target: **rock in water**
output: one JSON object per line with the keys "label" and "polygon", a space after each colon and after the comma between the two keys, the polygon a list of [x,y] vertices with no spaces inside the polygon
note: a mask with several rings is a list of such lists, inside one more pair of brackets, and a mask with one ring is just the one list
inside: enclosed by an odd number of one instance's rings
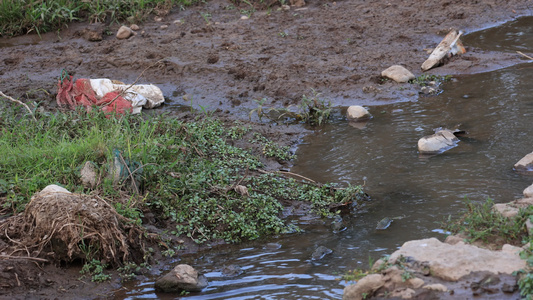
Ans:
{"label": "rock in water", "polygon": [[313,253],[311,259],[312,260],[319,260],[323,258],[324,256],[333,252],[332,250],[323,246],[319,246]]}
{"label": "rock in water", "polygon": [[418,149],[420,153],[425,154],[435,154],[443,152],[456,146],[459,140],[450,129],[440,129],[435,134],[421,138],[418,142]]}
{"label": "rock in water", "polygon": [[178,265],[172,270],[161,278],[155,282],[155,289],[159,291],[166,292],[180,292],[184,291],[189,292],[199,292],[208,285],[207,279],[204,275],[200,275],[192,266],[184,264]]}
{"label": "rock in water", "polygon": [[370,113],[364,107],[355,105],[357,106],[352,106],[348,107],[347,112],[347,118],[351,121],[364,121],[370,119],[371,117]]}
{"label": "rock in water", "polygon": [[376,229],[379,230],[383,230],[388,228],[391,224],[393,220],[394,219],[388,218],[390,217],[385,217],[377,223]]}
{"label": "rock in water", "polygon": [[404,83],[409,81],[410,80],[415,78],[415,76],[408,70],[404,67],[399,65],[394,65],[390,67],[383,71],[382,70],[381,76],[389,78],[399,83]]}
{"label": "rock in water", "polygon": [[236,265],[230,265],[224,267],[221,272],[223,276],[228,277],[235,277],[240,275],[244,273],[244,272],[240,266]]}
{"label": "rock in water", "polygon": [[514,165],[514,169],[517,171],[524,172],[528,172],[533,171],[533,152],[528,154],[519,161]]}

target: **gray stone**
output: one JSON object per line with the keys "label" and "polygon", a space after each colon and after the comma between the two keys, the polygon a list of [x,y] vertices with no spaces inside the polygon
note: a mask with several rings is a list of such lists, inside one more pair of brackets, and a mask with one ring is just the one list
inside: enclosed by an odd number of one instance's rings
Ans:
{"label": "gray stone", "polygon": [[533,198],[533,184],[529,186],[525,189],[524,189],[523,193],[524,197],[529,198]]}
{"label": "gray stone", "polygon": [[526,267],[526,262],[519,257],[520,248],[508,245],[504,246],[501,251],[493,251],[466,244],[460,242],[454,245],[443,243],[434,237],[428,239],[410,241],[403,244],[401,248],[392,254],[389,259],[389,263],[395,263],[401,257],[409,257],[418,262],[427,262],[433,276],[450,281],[457,281],[463,276],[467,275],[473,272],[482,271],[510,274],[521,269]]}
{"label": "gray stone", "polygon": [[514,169],[518,171],[525,172],[529,172],[533,171],[533,152],[528,154],[520,160],[514,165]]}
{"label": "gray stone", "polygon": [[456,146],[459,141],[459,139],[455,136],[451,130],[443,129],[436,132],[435,134],[421,138],[418,142],[418,149],[420,153],[427,154],[435,154],[443,152]]}
{"label": "gray stone", "polygon": [[119,39],[127,39],[131,37],[134,33],[134,31],[128,27],[126,26],[121,26],[117,32],[116,36],[118,40]]}
{"label": "gray stone", "polygon": [[171,271],[155,282],[155,289],[159,291],[166,292],[180,292],[184,291],[191,292],[199,292],[208,285],[207,279],[204,275],[200,275],[194,268],[189,265],[184,264],[180,264],[175,267]]}
{"label": "gray stone", "polygon": [[524,198],[507,203],[504,203],[494,204],[492,208],[493,210],[494,211],[499,213],[503,216],[509,218],[513,218],[518,215],[520,209],[525,209],[532,205],[533,205],[533,197],[528,197],[530,198]]}
{"label": "gray stone", "polygon": [[222,275],[226,277],[233,277],[238,276],[244,273],[244,271],[240,266],[236,265],[228,265],[230,266],[225,266],[221,271]]}
{"label": "gray stone", "polygon": [[368,110],[361,106],[349,106],[347,110],[347,118],[351,121],[361,121],[368,120],[370,117],[371,119],[371,115],[368,111]]}
{"label": "gray stone", "polygon": [[87,161],[84,165],[84,166],[80,172],[80,178],[83,185],[87,188],[95,188],[97,183],[97,178],[98,176],[97,169],[93,162]]}
{"label": "gray stone", "polygon": [[314,260],[319,260],[323,258],[324,256],[333,252],[332,250],[323,246],[319,246],[313,253],[311,259]]}
{"label": "gray stone", "polygon": [[528,234],[531,238],[533,235],[533,222],[528,218],[525,223],[528,233]]}
{"label": "gray stone", "polygon": [[399,65],[394,65],[381,72],[381,76],[389,78],[399,83],[404,83],[409,81],[410,80],[415,78],[415,76],[408,70],[404,67]]}
{"label": "gray stone", "polygon": [[105,28],[105,24],[101,23],[94,23],[89,25],[81,31],[81,33],[82,37],[88,41],[92,42],[101,41],[103,40],[103,35]]}
{"label": "gray stone", "polygon": [[358,281],[355,285],[350,285],[344,288],[343,296],[342,300],[359,300],[364,299],[362,296],[371,295],[377,290],[384,285],[383,275],[379,274],[373,274],[366,276]]}

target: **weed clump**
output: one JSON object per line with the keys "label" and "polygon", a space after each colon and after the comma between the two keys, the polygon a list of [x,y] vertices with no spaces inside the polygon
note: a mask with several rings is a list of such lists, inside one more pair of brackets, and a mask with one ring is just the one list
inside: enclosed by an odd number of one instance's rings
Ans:
{"label": "weed clump", "polygon": [[[16,214],[33,206],[27,202],[34,194],[50,184],[58,184],[75,193],[97,195],[107,203],[112,210],[133,226],[142,226],[144,213],[150,212],[170,226],[172,233],[179,236],[187,236],[199,243],[217,240],[236,242],[284,232],[294,232],[297,228],[283,219],[283,210],[297,202],[306,203],[309,209],[322,216],[338,213],[354,207],[365,195],[360,186],[341,188],[331,184],[308,183],[288,178],[278,173],[269,173],[262,170],[264,160],[271,158],[281,161],[293,158],[288,148],[280,146],[241,123],[225,124],[221,121],[207,118],[186,122],[164,116],[145,118],[139,115],[108,119],[103,113],[82,111],[45,115],[37,114],[37,123],[16,116],[16,112],[5,110],[0,115],[0,160],[0,202],[4,214]],[[118,152],[120,159],[138,166],[126,169],[133,173],[115,180],[108,177],[110,166],[114,165]],[[80,178],[80,169],[90,160],[98,176],[95,188],[84,187]],[[78,247],[88,240],[79,237],[79,228],[73,227],[72,239]],[[93,248],[105,249],[103,242],[95,242]],[[123,255],[127,250],[114,250],[117,255]],[[113,239],[120,241],[124,238],[115,233]],[[71,223],[87,225],[74,218]],[[86,217],[80,212],[73,215]]]}

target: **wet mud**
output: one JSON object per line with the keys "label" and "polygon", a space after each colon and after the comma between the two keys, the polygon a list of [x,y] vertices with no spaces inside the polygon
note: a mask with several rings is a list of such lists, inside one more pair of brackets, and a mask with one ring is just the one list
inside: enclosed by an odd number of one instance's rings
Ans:
{"label": "wet mud", "polygon": [[[215,0],[182,10],[175,9],[161,21],[147,20],[131,39],[117,40],[114,35],[120,24],[97,26],[84,23],[72,24],[57,32],[0,39],[0,91],[26,102],[36,101],[46,110],[56,110],[55,93],[58,78],[63,69],[76,78],[108,78],[125,82],[152,83],[162,88],[167,102],[161,109],[166,111],[188,106],[214,111],[216,115],[229,118],[246,119],[262,98],[264,107],[296,109],[303,96],[316,92],[335,106],[386,104],[416,99],[419,90],[415,85],[401,84],[381,80],[380,72],[392,65],[403,65],[417,76],[423,74],[420,67],[428,56],[427,49],[434,48],[452,27],[467,33],[532,14],[532,2],[527,0],[447,1],[327,1],[309,0],[304,6],[281,10],[277,3],[269,9],[255,9],[243,2]],[[118,275],[112,282],[98,285],[79,278],[79,269],[40,264],[36,261],[4,259],[10,253],[2,253],[0,264],[1,276],[0,299],[41,299],[48,298],[81,299],[110,298],[120,286]],[[427,74],[449,75],[485,72],[521,62],[524,58],[512,52],[494,52],[478,49],[465,44],[468,53],[453,58],[444,66],[430,70]],[[279,130],[284,134],[284,142],[295,141],[301,131],[262,124],[256,127],[273,135]],[[86,33],[89,28],[103,31],[103,40],[91,42]],[[0,253],[7,247],[0,238]],[[248,13],[249,19],[240,17]]]}

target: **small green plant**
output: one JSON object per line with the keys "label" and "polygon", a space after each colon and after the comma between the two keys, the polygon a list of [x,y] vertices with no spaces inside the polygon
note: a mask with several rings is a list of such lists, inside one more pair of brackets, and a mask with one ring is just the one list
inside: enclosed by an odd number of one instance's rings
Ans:
{"label": "small green plant", "polygon": [[305,95],[302,96],[302,99],[299,105],[299,112],[301,116],[303,121],[311,125],[321,125],[328,122],[331,113],[332,107],[331,102],[325,100],[321,98],[321,94],[316,92],[315,90],[312,90],[312,95],[309,97]]}
{"label": "small green plant", "polygon": [[467,212],[458,220],[452,221],[450,215],[446,224],[444,224],[445,229],[453,233],[463,233],[468,236],[470,242],[480,240],[487,242],[491,239],[498,237],[502,238],[509,243],[519,245],[523,239],[528,235],[524,224],[533,209],[521,210],[517,216],[510,220],[492,209],[494,203],[492,199],[489,199],[481,205],[477,205],[466,199]]}
{"label": "small green plant", "polygon": [[294,159],[295,155],[290,152],[290,148],[287,146],[280,146],[276,143],[270,140],[263,136],[259,133],[255,132],[252,139],[251,138],[250,143],[258,143],[262,145],[262,153],[267,157],[273,157],[279,160],[286,161]]}
{"label": "small green plant", "polygon": [[278,35],[283,38],[287,37],[288,35],[288,33],[284,31],[280,32],[279,31]]}
{"label": "small green plant", "polygon": [[142,263],[139,265],[135,264],[137,263],[130,262],[125,264],[121,267],[117,269],[117,271],[123,282],[124,281],[130,281],[136,279],[137,275],[143,274],[144,273],[151,268],[150,267],[147,263]]}
{"label": "small green plant", "polygon": [[204,20],[207,25],[210,25],[210,22],[211,14],[207,12],[200,12],[200,14]]}
{"label": "small green plant", "polygon": [[255,109],[251,110],[249,114],[249,118],[251,119],[253,114],[256,113],[260,121],[261,121],[264,114],[264,106],[263,106],[267,99],[265,98],[260,99],[262,100],[253,100],[257,103],[257,107]]}
{"label": "small green plant", "polygon": [[107,274],[104,274],[104,270],[109,266],[107,264],[103,264],[100,260],[93,259],[92,260],[85,263],[80,272],[80,274],[85,275],[90,275],[93,282],[103,282],[111,279],[111,275]]}
{"label": "small green plant", "polygon": [[163,256],[168,257],[172,257],[177,253],[172,249],[169,249],[165,250],[161,252]]}
{"label": "small green plant", "polygon": [[352,270],[349,270],[346,274],[342,275],[340,279],[349,282],[353,281],[357,281],[366,276],[370,274],[371,274],[369,270],[364,271],[360,269],[356,269]]}
{"label": "small green plant", "polygon": [[444,75],[446,76],[437,75],[423,74],[409,81],[409,83],[413,84],[417,84],[421,86],[425,86],[429,85],[430,82],[434,82],[438,85],[442,83],[450,81],[452,77],[451,75]]}

